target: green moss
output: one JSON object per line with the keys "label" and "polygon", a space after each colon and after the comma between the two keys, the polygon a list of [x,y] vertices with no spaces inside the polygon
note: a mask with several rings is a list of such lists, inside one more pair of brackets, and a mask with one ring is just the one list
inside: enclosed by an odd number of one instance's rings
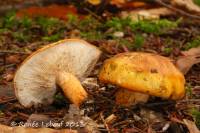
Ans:
{"label": "green moss", "polygon": [[20,20],[20,25],[21,23],[22,27],[29,28],[31,27],[33,22],[32,23],[32,19],[26,16],[24,17]]}
{"label": "green moss", "polygon": [[200,0],[193,0],[193,2],[199,6],[200,6]]}
{"label": "green moss", "polygon": [[190,84],[187,84],[186,87],[185,86],[187,96],[192,97],[192,88]]}
{"label": "green moss", "polygon": [[25,34],[22,32],[12,32],[12,34],[13,38],[19,41],[20,42],[25,42],[29,41],[30,37],[30,36]]}
{"label": "green moss", "polygon": [[129,27],[134,31],[139,31],[137,30],[147,33],[161,34],[163,33],[170,29],[177,27],[180,21],[180,20],[175,21],[175,22],[167,20],[168,19],[152,20],[145,20],[133,21],[129,18],[131,17],[123,18],[119,18],[115,17],[110,20],[109,20],[105,23],[105,27],[112,28],[116,31],[123,31],[127,28],[125,27]]}
{"label": "green moss", "polygon": [[0,31],[0,33],[10,32],[10,30],[6,28],[1,28]]}
{"label": "green moss", "polygon": [[77,16],[73,14],[67,14],[67,19],[68,23],[77,23],[79,21],[78,16]]}
{"label": "green moss", "polygon": [[173,48],[167,47],[165,48],[164,48],[163,52],[166,54],[170,54],[172,52]]}
{"label": "green moss", "polygon": [[81,37],[89,40],[100,40],[104,38],[104,36],[101,32],[95,31],[92,31],[88,32],[81,32],[80,35]]}
{"label": "green moss", "polygon": [[195,38],[191,41],[186,43],[185,47],[183,48],[186,50],[190,50],[188,49],[194,48],[200,46],[200,36],[199,36]]}
{"label": "green moss", "polygon": [[149,33],[160,34],[164,33],[165,32],[170,29],[176,28],[178,26],[179,20],[174,22],[164,19],[159,19],[161,20],[148,21],[150,20],[141,20],[136,22],[132,22],[130,25],[133,31],[140,30],[143,32]]}
{"label": "green moss", "polygon": [[56,18],[50,18],[42,17],[38,17],[36,20],[36,24],[37,24],[42,28],[45,33],[49,33],[50,32],[60,25],[60,21]]}
{"label": "green moss", "polygon": [[65,100],[65,97],[60,93],[59,93],[55,95],[54,98],[56,100],[61,101]]}
{"label": "green moss", "polygon": [[61,34],[57,33],[58,34],[49,35],[51,36],[46,36],[42,37],[42,40],[51,42],[56,41],[57,41],[61,38]]}
{"label": "green moss", "polygon": [[135,36],[134,43],[134,47],[137,48],[137,49],[142,47],[144,43],[145,39],[142,35],[136,34]]}
{"label": "green moss", "polygon": [[4,28],[8,28],[11,29],[17,25],[18,25],[18,21],[17,21],[15,12],[9,12],[4,16],[3,20],[3,24],[2,24]]}
{"label": "green moss", "polygon": [[90,31],[99,30],[99,29],[101,26],[102,25],[98,20],[91,16],[88,16],[84,18],[85,19],[80,20],[77,26],[80,30],[85,31]]}
{"label": "green moss", "polygon": [[131,26],[130,25],[130,24],[132,20],[128,17],[123,19],[121,18],[114,17],[110,20],[106,21],[105,25],[103,26],[107,27],[112,28],[117,31],[123,31],[125,27]]}
{"label": "green moss", "polygon": [[199,110],[198,110],[195,108],[194,108],[189,112],[191,113],[196,124],[199,129],[200,129],[200,114]]}
{"label": "green moss", "polygon": [[119,46],[123,46],[123,45],[127,47],[127,48],[131,50],[134,49],[134,42],[123,38],[121,38],[117,39],[117,40],[119,44]]}

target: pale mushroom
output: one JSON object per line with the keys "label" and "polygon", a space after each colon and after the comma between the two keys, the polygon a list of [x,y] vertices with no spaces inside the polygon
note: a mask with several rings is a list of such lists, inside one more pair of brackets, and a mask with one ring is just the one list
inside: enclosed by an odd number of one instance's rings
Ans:
{"label": "pale mushroom", "polygon": [[17,71],[14,78],[14,85],[16,97],[23,106],[28,107],[42,105],[47,105],[53,103],[53,98],[57,90],[56,85],[59,85],[63,91],[66,97],[73,103],[78,106],[87,98],[87,93],[82,86],[80,82],[86,77],[87,77],[93,68],[100,56],[101,51],[94,46],[90,44],[85,41],[77,39],[67,39],[49,45],[42,48],[38,50],[29,56],[22,64]]}
{"label": "pale mushroom", "polygon": [[168,58],[158,55],[149,53],[137,52],[131,52],[127,53],[122,53],[115,56],[105,61],[105,62],[100,72],[99,77],[100,81],[105,83],[109,83],[121,87],[116,94],[116,103],[126,105],[136,104],[142,102],[147,102],[149,95],[160,97],[167,99],[177,100],[183,98],[185,94],[184,83],[185,85],[185,79],[183,75],[171,62]]}

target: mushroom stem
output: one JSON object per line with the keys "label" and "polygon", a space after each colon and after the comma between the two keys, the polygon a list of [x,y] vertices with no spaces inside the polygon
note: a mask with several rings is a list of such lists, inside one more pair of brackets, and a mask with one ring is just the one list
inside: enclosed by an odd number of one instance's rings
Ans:
{"label": "mushroom stem", "polygon": [[149,97],[149,96],[150,95],[141,93],[128,90],[123,89],[119,89],[116,93],[115,95],[116,97],[116,103],[122,105],[126,106],[135,105],[139,103],[144,103],[148,101]]}
{"label": "mushroom stem", "polygon": [[73,74],[65,72],[59,72],[56,78],[56,83],[60,86],[63,91],[65,96],[73,103],[78,106],[80,106],[80,105],[87,97],[87,92],[85,90],[82,86],[80,82]]}

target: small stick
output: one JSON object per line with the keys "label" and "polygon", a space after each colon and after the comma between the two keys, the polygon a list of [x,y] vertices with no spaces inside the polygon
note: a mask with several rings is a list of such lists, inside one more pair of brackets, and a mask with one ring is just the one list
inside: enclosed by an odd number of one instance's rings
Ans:
{"label": "small stick", "polygon": [[142,106],[148,107],[161,106],[165,105],[166,106],[167,105],[171,105],[176,103],[173,101],[163,101],[163,102],[149,103],[141,105]]}
{"label": "small stick", "polygon": [[17,114],[23,118],[28,119],[29,117],[29,115],[21,112],[17,112]]}
{"label": "small stick", "polygon": [[29,54],[31,53],[23,52],[16,51],[8,50],[0,50],[0,53],[8,54],[6,53],[11,54]]}
{"label": "small stick", "polygon": [[109,127],[106,122],[103,116],[103,112],[101,112],[100,115],[101,120],[103,121],[104,125],[106,128],[108,132],[109,133],[111,133]]}
{"label": "small stick", "polygon": [[101,22],[102,22],[102,21],[101,17],[100,17],[93,12],[87,8],[84,8],[84,10],[91,14],[91,15],[97,19]]}
{"label": "small stick", "polygon": [[184,100],[178,101],[178,103],[189,102],[200,102],[200,100],[198,99],[186,99],[188,100]]}
{"label": "small stick", "polygon": [[13,102],[17,100],[16,99],[15,97],[9,97],[11,98],[3,99],[1,102],[0,100],[0,104],[4,104],[9,102]]}

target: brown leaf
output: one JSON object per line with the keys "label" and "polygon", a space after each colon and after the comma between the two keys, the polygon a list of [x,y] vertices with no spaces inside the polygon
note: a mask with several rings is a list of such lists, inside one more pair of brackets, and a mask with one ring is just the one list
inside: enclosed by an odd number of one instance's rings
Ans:
{"label": "brown leaf", "polygon": [[7,70],[3,76],[3,79],[7,82],[12,81],[14,77],[14,71],[12,70]]}
{"label": "brown leaf", "polygon": [[[72,104],[71,104],[69,108],[68,113],[65,115],[64,120],[68,122],[76,122],[80,123],[78,124],[80,127],[84,127],[84,130],[86,130],[86,132],[87,132],[92,133],[90,132],[99,133],[98,128],[98,126],[96,122],[90,118],[86,116],[82,115],[84,114],[83,110],[80,110],[76,105]],[[69,128],[74,128],[72,127],[71,127]]]}
{"label": "brown leaf", "polygon": [[148,122],[152,124],[153,123],[160,122],[164,122],[165,121],[163,115],[161,113],[153,111],[154,110],[150,110],[148,109],[142,108],[140,112],[140,114],[142,118],[147,120]]}
{"label": "brown leaf", "polygon": [[99,88],[99,86],[97,82],[97,78],[86,78],[82,83],[83,87],[87,88],[96,89],[94,88]]}
{"label": "brown leaf", "polygon": [[193,12],[198,12],[199,14],[200,10],[200,7],[193,2],[193,0],[172,0],[172,4],[179,7],[185,8],[190,11]]}
{"label": "brown leaf", "polygon": [[120,7],[127,1],[123,0],[111,0],[110,3],[119,7]]}
{"label": "brown leaf", "polygon": [[0,85],[0,97],[14,97],[14,93],[13,84],[12,82],[7,83],[9,84],[4,85]]}
{"label": "brown leaf", "polygon": [[36,123],[38,124],[38,127],[41,127],[45,125],[42,123],[47,123],[51,120],[50,119],[47,115],[39,114],[31,114],[28,119],[26,123],[25,122],[26,127],[31,127],[31,124],[35,122]]}
{"label": "brown leaf", "polygon": [[105,122],[108,124],[112,124],[115,120],[116,122],[117,116],[114,114],[112,114],[108,116],[105,120]]}
{"label": "brown leaf", "polygon": [[185,56],[196,55],[200,54],[200,47],[196,47],[198,48],[192,48],[187,51],[182,51],[181,53]]}
{"label": "brown leaf", "polygon": [[6,58],[6,63],[11,64],[19,63],[20,61],[20,56],[18,55],[11,55],[7,57]]}
{"label": "brown leaf", "polygon": [[22,9],[17,12],[17,16],[19,17],[28,16],[33,17],[37,16],[41,16],[54,17],[62,19],[67,19],[67,15],[65,14],[72,14],[76,15],[77,14],[77,10],[74,6],[70,5],[65,5],[67,6],[62,5],[58,5],[52,4],[54,5],[51,5],[43,7],[39,7],[35,6],[24,9]]}
{"label": "brown leaf", "polygon": [[47,128],[33,128],[17,127],[12,127],[4,125],[1,125],[0,123],[0,133],[79,133],[75,130],[67,129],[58,130]]}
{"label": "brown leaf", "polygon": [[130,17],[133,21],[137,21],[143,19],[147,20],[158,19],[161,17],[159,16],[165,16],[173,14],[174,13],[170,10],[166,8],[154,8],[152,9],[140,10],[132,11],[126,12],[128,11],[123,11],[121,14],[122,18]]}
{"label": "brown leaf", "polygon": [[195,123],[189,120],[185,119],[183,119],[183,121],[187,127],[190,133],[200,133],[199,129],[196,127]]}
{"label": "brown leaf", "polygon": [[120,8],[136,8],[145,7],[148,5],[146,3],[138,1],[132,1],[128,2],[127,0],[111,0],[110,3],[111,4],[116,6]]}
{"label": "brown leaf", "polygon": [[185,56],[182,56],[176,61],[176,65],[183,74],[186,74],[194,64],[200,63],[200,47],[196,48],[193,48],[187,51],[182,52],[182,54]]}
{"label": "brown leaf", "polygon": [[87,2],[93,5],[99,5],[101,2],[101,0],[87,0]]}

